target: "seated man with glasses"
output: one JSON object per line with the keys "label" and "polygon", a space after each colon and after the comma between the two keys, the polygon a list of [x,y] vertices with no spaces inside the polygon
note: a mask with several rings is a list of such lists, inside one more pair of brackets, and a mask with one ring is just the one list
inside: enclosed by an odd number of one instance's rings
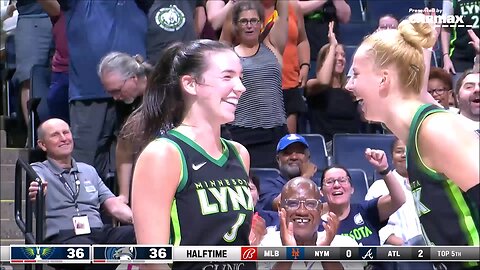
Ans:
{"label": "seated man with glasses", "polygon": [[[321,196],[318,187],[312,180],[301,177],[296,177],[290,181],[283,187],[279,204],[280,225],[275,227],[270,227],[260,246],[340,246],[344,247],[351,246],[359,246],[356,242],[348,236],[336,235],[339,221],[336,215],[330,212],[322,216],[322,203],[319,201]],[[279,262],[259,263],[258,269],[349,269],[362,269],[363,263],[349,263],[310,261],[306,262],[302,261],[296,262]],[[317,230],[320,225],[326,230],[323,232],[318,232]]]}

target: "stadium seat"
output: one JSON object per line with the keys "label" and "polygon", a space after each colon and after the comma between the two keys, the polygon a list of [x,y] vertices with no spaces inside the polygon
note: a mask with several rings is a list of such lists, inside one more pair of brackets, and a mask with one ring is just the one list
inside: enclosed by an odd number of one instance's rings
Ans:
{"label": "stadium seat", "polygon": [[251,168],[250,171],[260,179],[260,183],[262,180],[262,179],[269,178],[276,178],[280,175],[280,171],[278,169],[272,168]]}
{"label": "stadium seat", "polygon": [[344,45],[352,45],[356,46],[359,45],[366,35],[372,33],[374,29],[371,28],[369,24],[365,23],[348,23],[350,24],[345,24],[340,26],[339,29],[339,42]]}
{"label": "stadium seat", "polygon": [[366,10],[367,16],[371,22],[375,27],[378,23],[378,19],[383,15],[390,14],[394,15],[397,19],[402,20],[407,16],[413,13],[412,10],[413,9],[417,10],[425,8],[425,1],[421,0],[398,0],[392,1],[387,4],[383,1],[373,0],[367,0],[366,5]]}
{"label": "stadium seat", "polygon": [[30,91],[30,99],[28,103],[29,110],[31,119],[29,127],[29,139],[32,148],[35,148],[36,142],[36,137],[35,130],[38,124],[48,119],[49,115],[49,110],[47,100],[50,85],[51,77],[51,72],[50,68],[45,66],[39,65],[34,65],[31,70]]}
{"label": "stadium seat", "polygon": [[303,136],[307,141],[308,142],[311,155],[311,160],[317,167],[317,172],[320,172],[327,167],[328,167],[328,156],[327,154],[325,141],[323,136],[319,134],[304,134],[300,135]]}
{"label": "stadium seat", "polygon": [[351,176],[351,183],[354,188],[354,192],[352,195],[351,199],[351,203],[360,203],[365,200],[365,197],[367,193],[369,186],[366,174],[363,170],[359,169],[349,169],[351,168],[347,169]]}
{"label": "stadium seat", "polygon": [[381,178],[375,171],[372,165],[365,158],[364,153],[366,148],[379,149],[385,151],[390,165],[392,164],[392,152],[391,147],[395,137],[393,135],[379,134],[335,134],[333,138],[333,159],[334,163],[349,168],[361,169],[365,172],[370,183],[375,179]]}

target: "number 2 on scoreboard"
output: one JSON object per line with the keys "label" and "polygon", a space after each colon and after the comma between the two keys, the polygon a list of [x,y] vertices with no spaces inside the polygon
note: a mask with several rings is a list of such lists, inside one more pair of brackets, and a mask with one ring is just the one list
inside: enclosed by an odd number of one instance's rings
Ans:
{"label": "number 2 on scoreboard", "polygon": [[416,257],[421,258],[425,257],[423,255],[423,253],[424,251],[421,249],[419,249],[418,252],[418,256]]}
{"label": "number 2 on scoreboard", "polygon": [[150,248],[149,250],[150,254],[150,256],[149,254],[150,259],[162,259],[166,258],[166,249],[164,248]]}

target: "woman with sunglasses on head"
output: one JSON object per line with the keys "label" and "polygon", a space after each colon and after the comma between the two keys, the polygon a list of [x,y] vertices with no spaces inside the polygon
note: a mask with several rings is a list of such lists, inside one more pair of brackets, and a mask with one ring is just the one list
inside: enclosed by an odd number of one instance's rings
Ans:
{"label": "woman with sunglasses on head", "polygon": [[[383,196],[357,204],[351,202],[351,197],[354,192],[354,188],[351,177],[347,169],[338,165],[333,165],[324,169],[321,179],[321,192],[327,203],[325,209],[334,213],[340,219],[340,225],[338,229],[338,234],[346,235],[352,237],[359,244],[366,246],[376,246],[380,245],[379,230],[387,224],[389,217],[403,205],[406,199],[405,195],[401,186],[390,171],[386,155],[382,150],[366,149],[365,154],[366,158],[383,178],[390,194]],[[387,263],[372,263],[373,270],[387,269]]]}
{"label": "woman with sunglasses on head", "polygon": [[[243,71],[242,81],[247,89],[239,100],[235,115],[235,120],[228,125],[232,138],[245,146],[251,154],[251,167],[270,167],[275,168],[277,164],[274,158],[266,158],[276,156],[276,143],[287,133],[286,120],[282,88],[282,54],[286,45],[288,22],[288,1],[277,1],[278,17],[269,34],[263,41],[259,41],[264,15],[264,9],[260,2],[255,0],[237,1],[233,7],[231,23],[234,29],[235,39],[238,43],[234,50],[241,60]],[[221,31],[229,31],[224,27]]]}

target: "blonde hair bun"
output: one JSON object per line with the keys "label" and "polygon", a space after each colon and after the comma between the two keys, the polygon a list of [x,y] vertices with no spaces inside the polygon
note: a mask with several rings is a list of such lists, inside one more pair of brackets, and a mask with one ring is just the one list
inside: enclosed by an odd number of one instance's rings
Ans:
{"label": "blonde hair bun", "polygon": [[403,39],[412,46],[419,48],[432,48],[436,41],[436,31],[432,25],[426,22],[426,16],[422,14],[418,13],[411,15],[406,19],[401,22],[398,27],[398,30]]}

